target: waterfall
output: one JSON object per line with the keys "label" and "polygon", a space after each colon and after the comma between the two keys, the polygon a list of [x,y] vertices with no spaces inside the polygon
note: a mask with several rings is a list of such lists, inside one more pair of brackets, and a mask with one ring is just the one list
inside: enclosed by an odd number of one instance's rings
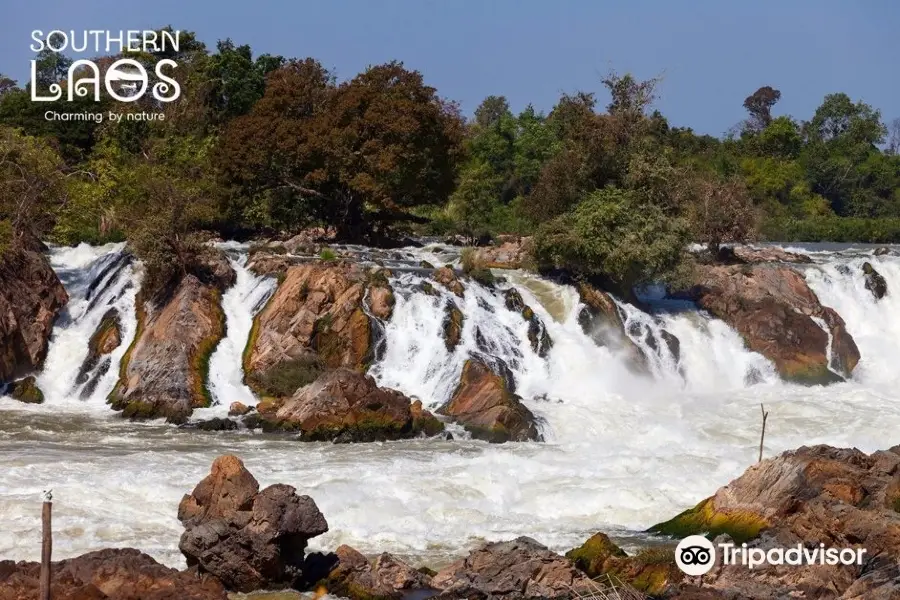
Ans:
{"label": "waterfall", "polygon": [[207,384],[213,400],[212,408],[196,410],[193,419],[227,416],[228,406],[233,402],[240,402],[248,406],[255,405],[258,399],[243,382],[242,356],[251,331],[254,317],[264,306],[277,286],[274,278],[257,276],[246,268],[248,257],[246,245],[227,243],[218,246],[227,252],[229,261],[236,274],[236,283],[222,295],[222,306],[226,321],[226,335],[217,346],[210,358]]}
{"label": "waterfall", "polygon": [[[823,305],[833,308],[844,319],[847,329],[859,348],[861,359],[853,374],[855,380],[892,390],[900,375],[896,367],[896,358],[900,352],[900,257],[890,255],[882,256],[860,255],[856,253],[847,258],[831,257],[805,269],[806,280]],[[878,301],[866,287],[862,265],[867,261],[886,279],[888,294]]]}
{"label": "waterfall", "polygon": [[[117,382],[120,361],[131,342],[136,331],[135,298],[140,281],[130,255],[125,250],[123,243],[94,247],[82,244],[73,248],[55,248],[50,251],[49,258],[52,266],[69,294],[70,300],[60,315],[52,333],[44,367],[38,378],[38,385],[45,395],[45,402],[50,405],[82,409],[106,410],[106,398]],[[88,341],[106,314],[114,310],[121,327],[121,344],[107,357],[103,358],[91,371],[87,382],[79,381],[78,374],[88,354]]]}

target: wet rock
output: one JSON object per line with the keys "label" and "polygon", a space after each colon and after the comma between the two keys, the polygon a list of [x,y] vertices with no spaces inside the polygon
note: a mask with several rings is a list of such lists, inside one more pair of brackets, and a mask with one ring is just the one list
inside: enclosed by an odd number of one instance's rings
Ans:
{"label": "wet rock", "polygon": [[206,385],[209,357],[225,333],[225,318],[221,305],[221,290],[216,286],[203,283],[192,274],[182,280],[164,305],[160,306],[138,299],[138,330],[133,343],[122,360],[121,375],[108,400],[113,409],[122,411],[123,416],[134,419],[165,418],[172,422],[183,422],[195,408],[208,406],[210,401]]}
{"label": "wet rock", "polygon": [[669,351],[677,363],[680,361],[680,340],[668,331],[664,329],[661,332],[661,336]]}
{"label": "wet rock", "polygon": [[228,590],[247,592],[274,587],[293,586],[303,580],[304,556],[308,540],[328,531],[328,525],[312,499],[307,496],[298,496],[294,487],[281,484],[269,486],[260,492],[258,483],[238,458],[230,455],[216,458],[209,475],[198,484],[190,495],[186,495],[179,504],[178,517],[186,529],[178,546],[186,558],[188,566],[217,577]]}
{"label": "wet rock", "polygon": [[[362,304],[368,286],[374,282],[373,290],[382,286],[381,279],[373,281],[359,265],[345,262],[317,262],[293,266],[288,269],[283,281],[266,306],[255,319],[244,357],[244,366],[248,385],[260,395],[273,395],[265,382],[279,373],[273,373],[277,368],[300,362],[311,365],[318,363],[327,368],[346,367],[363,372],[374,358],[374,338],[371,320]],[[302,378],[283,395],[289,395],[310,381]],[[317,373],[311,372],[313,380]]]}
{"label": "wet rock", "polygon": [[433,264],[425,260],[421,260],[419,263],[419,267],[425,269],[432,270],[435,268]]}
{"label": "wet rock", "polygon": [[369,304],[369,308],[372,315],[384,321],[390,320],[395,303],[395,299],[393,291],[389,284],[387,285],[379,285],[374,287],[370,287],[368,300]]}
{"label": "wet rock", "polygon": [[683,576],[675,561],[673,549],[669,547],[655,547],[643,549],[634,556],[629,556],[603,533],[597,533],[586,541],[583,545],[566,553],[566,557],[573,561],[576,567],[592,579],[599,581],[611,580],[626,585],[639,592],[656,597],[663,594],[669,587],[682,581]]}
{"label": "wet rock", "polygon": [[791,268],[768,265],[713,266],[699,265],[696,270],[699,283],[691,290],[699,306],[726,322],[741,334],[749,348],[771,359],[784,379],[804,384],[821,384],[842,380],[828,366],[829,335],[818,323],[823,322],[831,335],[834,360],[831,368],[848,377],[860,359],[859,351],[843,320],[833,309],[822,306],[802,275]]}
{"label": "wet rock", "polygon": [[[199,575],[191,571],[179,571],[166,567],[147,555],[134,548],[108,549],[88,553],[74,558],[52,563],[51,572],[51,597],[55,600],[176,600],[227,600],[227,594],[221,583],[212,577]],[[0,600],[24,600],[39,597],[40,562],[24,562],[0,561]]]}
{"label": "wet rock", "polygon": [[8,391],[9,396],[15,400],[28,404],[42,404],[44,401],[44,395],[37,385],[35,376],[30,376],[12,383]]}
{"label": "wet rock", "polygon": [[624,353],[628,367],[635,373],[645,375],[649,374],[647,358],[639,347],[626,335],[624,322],[615,303],[610,295],[605,292],[585,283],[580,283],[577,287],[583,307],[578,316],[578,320],[582,329],[598,346],[610,348],[614,353]]}
{"label": "wet rock", "polygon": [[8,382],[41,368],[46,357],[49,339],[55,319],[68,301],[68,296],[48,260],[41,252],[41,245],[35,239],[32,244],[12,245],[0,257],[0,382]]}
{"label": "wet rock", "polygon": [[873,255],[876,256],[882,256],[887,255],[891,253],[891,250],[887,247],[878,247],[873,251]]}
{"label": "wet rock", "polygon": [[431,577],[418,571],[402,561],[387,553],[382,553],[373,562],[351,547],[342,544],[335,552],[336,565],[321,584],[334,596],[358,599],[402,600],[412,592],[425,592],[431,589]]}
{"label": "wet rock", "polygon": [[246,405],[240,402],[232,402],[229,407],[228,415],[233,417],[236,416],[243,416],[255,410],[255,407]]}
{"label": "wet rock", "polygon": [[104,315],[88,342],[88,354],[79,369],[76,379],[76,384],[81,385],[87,383],[91,375],[103,357],[108,355],[121,345],[121,325],[119,311],[112,307]]}
{"label": "wet rock", "polygon": [[424,433],[432,435],[443,429],[443,425],[419,404],[414,408],[409,398],[399,391],[378,387],[373,377],[344,368],[326,372],[313,383],[301,389],[290,399],[261,403],[258,407],[260,417],[268,422],[272,428],[299,433],[303,440],[314,441],[366,442],[408,438]]}
{"label": "wet rock", "polygon": [[869,455],[855,449],[840,449],[827,446],[800,447],[761,462],[693,508],[664,523],[654,526],[650,531],[678,537],[705,532],[753,548],[795,547],[799,543],[811,548],[823,544],[827,547],[866,549],[866,565],[765,566],[751,570],[741,566],[717,566],[704,577],[704,586],[727,593],[729,597],[784,598],[787,591],[808,598],[895,598],[900,591],[900,565],[897,561],[900,551],[900,450],[879,451]]}
{"label": "wet rock", "polygon": [[456,599],[485,598],[511,600],[538,599],[567,599],[578,593],[587,593],[592,587],[590,580],[566,559],[552,552],[531,538],[520,537],[511,541],[488,544],[439,571],[432,579],[432,585],[441,590],[440,598]]}
{"label": "wet rock", "polygon": [[747,263],[766,263],[770,262],[779,263],[785,263],[808,264],[813,262],[809,255],[789,252],[777,247],[755,248],[743,246],[732,248],[723,247],[721,250],[726,252],[730,250],[738,262]]}
{"label": "wet rock", "polygon": [[234,421],[226,418],[215,417],[211,419],[189,422],[179,426],[182,428],[213,432],[224,431],[233,431],[239,428],[238,424]]}
{"label": "wet rock", "polygon": [[526,305],[520,293],[514,288],[509,288],[503,292],[505,305],[509,311],[522,313],[521,312],[525,309]]}
{"label": "wet rock", "polygon": [[445,306],[444,317],[442,324],[443,339],[448,352],[453,352],[460,342],[461,338],[464,319],[464,315],[452,301],[448,301]]}
{"label": "wet rock", "polygon": [[870,291],[878,301],[888,293],[887,283],[884,277],[874,268],[870,262],[864,262],[862,268],[865,278],[865,288]]}
{"label": "wet rock", "polygon": [[519,312],[528,323],[528,337],[533,350],[542,358],[546,357],[553,345],[552,339],[549,335],[543,322],[523,300],[520,293],[513,287],[504,291],[505,306],[512,312]]}
{"label": "wet rock", "polygon": [[435,289],[431,283],[427,281],[423,281],[418,287],[417,289],[423,293],[430,296],[439,296],[439,293]]}
{"label": "wet rock", "polygon": [[495,372],[482,361],[475,359],[468,359],[465,364],[460,378],[460,382],[449,401],[438,412],[449,416],[461,424],[474,438],[496,443],[511,441],[541,441],[536,421],[536,417],[508,387],[503,377]]}
{"label": "wet rock", "polygon": [[445,287],[455,295],[462,298],[464,295],[464,287],[460,281],[459,281],[455,272],[451,267],[445,266],[435,270],[433,274],[433,279]]}

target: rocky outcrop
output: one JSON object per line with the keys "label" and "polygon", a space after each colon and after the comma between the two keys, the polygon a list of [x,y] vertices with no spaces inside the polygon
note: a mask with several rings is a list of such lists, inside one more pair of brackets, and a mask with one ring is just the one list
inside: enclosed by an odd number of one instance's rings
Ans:
{"label": "rocky outcrop", "polygon": [[268,429],[297,432],[303,440],[355,442],[381,441],[414,437],[425,432],[436,433],[443,429],[442,424],[419,405],[414,409],[410,399],[400,392],[378,387],[372,377],[346,368],[341,368],[324,373],[313,383],[300,389],[290,398],[264,402],[259,405],[259,418],[266,424]]}
{"label": "rocky outcrop", "polygon": [[68,296],[48,260],[40,251],[39,244],[35,243],[28,247],[13,246],[0,256],[0,383],[7,382],[40,369],[46,356],[53,324],[57,316],[68,301]]}
{"label": "rocky outcrop", "polygon": [[730,258],[736,259],[732,262],[751,263],[785,263],[808,264],[813,262],[809,255],[790,252],[778,247],[753,248],[745,246],[739,246],[734,248],[723,247],[720,252],[720,259],[724,259],[723,262],[730,262]]}
{"label": "rocky outcrop", "polygon": [[445,305],[444,316],[442,323],[442,330],[445,346],[448,352],[453,352],[459,344],[461,339],[464,320],[464,316],[461,311],[452,301],[448,300]]}
{"label": "rocky outcrop", "polygon": [[592,579],[599,581],[610,581],[626,585],[641,593],[657,597],[683,580],[683,575],[677,566],[672,548],[668,547],[653,547],[644,549],[633,556],[629,556],[603,533],[597,533],[586,541],[583,545],[566,553],[566,557],[573,561],[574,565]]}
{"label": "rocky outcrop", "polygon": [[465,428],[474,438],[496,443],[511,441],[541,441],[534,414],[522,403],[521,398],[512,392],[504,378],[478,359],[468,359],[464,365],[460,381],[451,398],[438,412],[451,417]]}
{"label": "rocky outcrop", "polygon": [[546,357],[553,345],[553,342],[543,322],[523,300],[520,293],[514,288],[509,288],[503,292],[506,308],[513,312],[518,312],[528,324],[528,336],[532,349],[542,358]]}
{"label": "rocky outcrop", "polygon": [[580,283],[577,287],[583,306],[578,316],[579,323],[583,331],[599,346],[608,348],[616,354],[624,355],[629,369],[638,374],[649,374],[647,358],[639,347],[626,335],[624,323],[617,307],[611,296],[605,292],[585,283]]}
{"label": "rocky outcrop", "polygon": [[592,587],[590,580],[573,566],[571,562],[549,550],[531,538],[521,537],[511,541],[488,544],[474,551],[465,558],[451,564],[440,571],[432,578],[432,585],[441,591],[440,598],[455,599],[488,598],[501,600],[548,599],[568,599],[589,591]]}
{"label": "rocky outcrop", "polygon": [[871,263],[867,261],[862,264],[862,269],[865,280],[865,288],[872,293],[876,300],[883,298],[888,292],[887,282],[883,276],[873,267]]}
{"label": "rocky outcrop", "polygon": [[21,380],[12,383],[7,391],[8,395],[15,400],[28,404],[41,404],[45,401],[43,393],[37,385],[35,376],[29,376]]}
{"label": "rocky outcrop", "polygon": [[891,252],[890,248],[886,247],[878,247],[873,251],[873,255],[876,256],[880,256],[889,255]]}
{"label": "rocky outcrop", "polygon": [[228,416],[243,416],[255,410],[255,407],[246,405],[240,402],[232,402],[229,406]]}
{"label": "rocky outcrop", "polygon": [[111,361],[105,358],[121,345],[122,338],[120,315],[115,308],[111,308],[104,315],[88,342],[88,354],[79,369],[76,379],[76,384],[84,386],[81,392],[81,398],[87,398],[92,394],[100,378],[108,371]]}
{"label": "rocky outcrop", "polygon": [[309,539],[328,531],[328,525],[312,499],[307,496],[298,496],[294,487],[277,483],[259,492],[259,483],[236,456],[220,456],[213,464],[211,473],[197,485],[191,494],[184,496],[179,506],[178,517],[186,529],[178,546],[186,558],[188,566],[217,577],[229,590],[245,592],[275,587],[291,587],[303,581],[305,552]]}
{"label": "rocky outcrop", "polygon": [[451,292],[461,298],[463,297],[465,288],[458,278],[455,271],[450,266],[446,266],[436,269],[433,274],[432,278]]}
{"label": "rocky outcrop", "polygon": [[[190,571],[179,571],[166,567],[147,555],[135,549],[108,549],[88,553],[78,557],[52,563],[51,596],[54,600],[227,600],[227,594],[221,583],[213,578]],[[3,561],[0,564],[0,600],[22,600],[39,598],[40,563]]]}
{"label": "rocky outcrop", "polygon": [[404,562],[387,553],[382,553],[373,562],[351,547],[342,544],[334,553],[335,565],[325,580],[319,583],[333,596],[360,599],[403,600],[412,592],[416,592],[416,597],[427,597],[427,591],[431,589],[431,577],[413,568]]}
{"label": "rocky outcrop", "polygon": [[225,318],[221,305],[221,287],[203,283],[193,275],[188,275],[178,285],[166,303],[160,306],[138,300],[138,329],[133,343],[122,360],[119,379],[108,400],[111,406],[128,418],[141,419],[164,417],[173,422],[183,422],[192,412],[194,408],[207,406],[210,401],[205,381],[208,369],[208,358],[225,333]]}
{"label": "rocky outcrop", "polygon": [[521,268],[527,259],[531,244],[531,237],[517,238],[505,239],[498,245],[478,247],[474,249],[474,259],[476,263],[487,269],[516,269]]}
{"label": "rocky outcrop", "polygon": [[[831,308],[823,307],[800,273],[790,268],[769,265],[721,266],[701,266],[697,267],[698,284],[691,291],[699,306],[726,322],[741,334],[749,348],[763,355],[772,361],[784,379],[807,384],[820,384],[841,380],[833,371],[848,377],[860,359],[859,352],[841,317]],[[833,361],[828,365],[829,343]]]}
{"label": "rocky outcrop", "polygon": [[296,362],[319,363],[325,368],[348,368],[364,372],[374,358],[374,338],[373,324],[362,303],[368,289],[370,293],[370,309],[377,318],[388,318],[393,305],[392,294],[385,275],[369,274],[359,265],[345,262],[311,262],[289,267],[280,286],[255,320],[244,358],[244,367],[249,385],[260,395],[288,395],[312,381],[319,373],[313,372],[307,377],[299,377],[288,393],[276,393],[266,382],[273,378],[284,378],[280,371]]}
{"label": "rocky outcrop", "polygon": [[752,466],[741,476],[693,508],[664,523],[654,526],[650,531],[680,537],[693,534],[707,534],[723,542],[730,540],[739,545],[746,542],[750,548],[794,547],[799,543],[811,548],[823,544],[827,547],[865,549],[865,565],[763,566],[751,570],[741,566],[722,566],[720,561],[704,579],[704,586],[722,592],[722,597],[784,598],[787,590],[802,598],[880,599],[900,596],[900,447],[867,455],[859,450],[815,446],[799,448]]}

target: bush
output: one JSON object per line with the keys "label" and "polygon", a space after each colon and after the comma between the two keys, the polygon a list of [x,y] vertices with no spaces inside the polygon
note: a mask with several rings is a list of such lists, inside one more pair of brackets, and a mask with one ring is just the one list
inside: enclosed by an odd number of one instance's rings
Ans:
{"label": "bush", "polygon": [[796,242],[884,243],[900,243],[900,218],[889,218],[875,219],[832,216],[803,219],[788,218],[767,220],[763,226],[763,234],[769,241]]}
{"label": "bush", "polygon": [[335,260],[337,257],[336,253],[331,249],[326,247],[321,249],[319,253],[319,257],[321,260],[330,261]]}

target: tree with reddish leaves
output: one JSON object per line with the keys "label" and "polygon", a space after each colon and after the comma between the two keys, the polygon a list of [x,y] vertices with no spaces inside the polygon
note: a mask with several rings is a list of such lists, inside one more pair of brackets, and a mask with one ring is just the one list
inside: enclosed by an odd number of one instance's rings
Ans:
{"label": "tree with reddish leaves", "polygon": [[769,86],[763,86],[745,99],[743,105],[750,115],[745,126],[750,132],[759,132],[766,128],[772,121],[771,109],[779,100],[782,92]]}

